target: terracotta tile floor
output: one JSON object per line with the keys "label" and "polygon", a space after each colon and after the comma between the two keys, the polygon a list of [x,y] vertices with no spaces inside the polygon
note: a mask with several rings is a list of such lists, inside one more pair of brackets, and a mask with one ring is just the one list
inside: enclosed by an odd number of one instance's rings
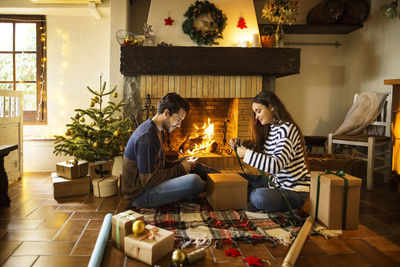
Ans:
{"label": "terracotta tile floor", "polygon": [[[123,211],[127,203],[118,196],[102,199],[91,196],[80,196],[56,200],[52,197],[52,186],[49,173],[36,173],[25,175],[22,179],[10,185],[9,193],[12,200],[10,208],[0,208],[0,263],[4,266],[62,266],[75,267],[87,265],[104,217],[108,213],[117,213]],[[400,195],[388,190],[386,185],[379,185],[372,191],[362,190],[360,210],[360,224],[357,230],[344,231],[341,236],[328,240],[320,236],[312,236],[307,240],[295,266],[400,266]],[[250,256],[261,257],[270,261],[263,266],[280,266],[289,248],[281,245],[274,247],[264,244],[253,245],[245,244],[239,244],[239,249],[244,257]],[[207,256],[205,260],[198,262],[193,266],[248,266],[239,258],[226,257],[223,249],[216,249],[211,245],[207,250]],[[108,243],[106,249],[102,266],[149,266],[145,264],[129,258]],[[158,266],[169,266],[171,253],[159,261]],[[187,248],[188,253],[195,248]],[[228,244],[222,248],[230,248]]]}

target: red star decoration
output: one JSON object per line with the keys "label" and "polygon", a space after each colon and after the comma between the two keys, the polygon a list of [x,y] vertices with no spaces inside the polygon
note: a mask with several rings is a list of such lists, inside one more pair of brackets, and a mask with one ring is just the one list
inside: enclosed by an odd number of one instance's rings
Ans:
{"label": "red star decoration", "polygon": [[242,260],[247,262],[249,266],[253,266],[254,265],[256,266],[263,267],[262,262],[261,264],[261,260],[263,259],[259,258],[256,257],[250,256],[247,258],[242,259]]}
{"label": "red star decoration", "polygon": [[225,252],[226,256],[230,256],[235,257],[239,256],[242,254],[237,250],[239,249],[232,248],[228,248],[230,249],[225,249]]}
{"label": "red star decoration", "polygon": [[171,24],[175,21],[173,20],[169,17],[166,19],[164,19],[165,23],[165,25],[173,25]]}
{"label": "red star decoration", "polygon": [[246,28],[247,28],[245,20],[243,17],[241,17],[238,22],[238,23],[237,27],[241,29]]}

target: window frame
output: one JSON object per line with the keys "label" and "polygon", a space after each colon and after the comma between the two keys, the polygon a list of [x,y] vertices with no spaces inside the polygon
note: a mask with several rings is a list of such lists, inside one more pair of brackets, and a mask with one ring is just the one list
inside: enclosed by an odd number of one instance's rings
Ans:
{"label": "window frame", "polygon": [[[30,51],[23,51],[24,54],[36,54],[36,81],[28,81],[24,83],[36,83],[36,111],[23,111],[24,125],[34,125],[38,124],[45,125],[47,124],[47,72],[46,74],[47,66],[47,62],[45,59],[42,63],[42,59],[46,57],[46,41],[41,41],[41,34],[47,32],[40,29],[46,29],[46,15],[2,15],[0,17],[0,23],[13,23],[13,51],[0,51],[0,54],[8,54],[12,53],[13,57],[13,81],[0,81],[0,83],[12,83],[15,91],[20,81],[16,81],[16,55],[23,53],[20,51],[16,51],[16,45],[15,41],[16,35],[15,33],[16,23],[36,23],[36,52]],[[40,115],[37,114],[40,107]],[[46,40],[48,36],[44,36]]]}

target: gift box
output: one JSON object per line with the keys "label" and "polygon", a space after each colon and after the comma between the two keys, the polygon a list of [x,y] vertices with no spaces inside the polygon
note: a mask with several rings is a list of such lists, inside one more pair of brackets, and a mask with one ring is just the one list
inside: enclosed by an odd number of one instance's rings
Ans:
{"label": "gift box", "polygon": [[116,215],[112,216],[112,237],[113,245],[119,249],[124,249],[124,238],[127,236],[132,233],[132,225],[135,220],[144,220],[144,216],[131,210],[128,210],[123,212]]}
{"label": "gift box", "polygon": [[146,225],[146,231],[141,235],[130,234],[124,238],[124,246],[125,254],[133,258],[141,261],[148,264],[152,265],[162,258],[174,249],[174,233],[170,231],[150,225]]}
{"label": "gift box", "polygon": [[110,176],[105,178],[93,179],[92,181],[93,191],[93,195],[96,197],[108,197],[117,194],[118,190],[118,177],[114,176]]}
{"label": "gift box", "polygon": [[68,162],[64,162],[56,163],[56,172],[59,177],[61,177],[69,179],[74,179],[87,176],[88,172],[88,166],[89,166],[88,162],[84,161],[78,161],[78,165],[73,165],[72,162],[66,161]]}
{"label": "gift box", "polygon": [[350,229],[357,229],[359,214],[360,188],[362,183],[362,179],[350,175],[343,172],[332,172],[312,171],[311,176],[310,201],[310,210],[313,217],[330,229],[341,229],[345,230]]}
{"label": "gift box", "polygon": [[90,177],[88,176],[72,180],[68,179],[58,176],[56,172],[53,172],[51,175],[53,184],[53,188],[54,198],[67,197],[72,196],[89,194],[90,192]]}
{"label": "gift box", "polygon": [[99,161],[92,163],[90,163],[89,170],[89,176],[92,178],[90,179],[104,178],[108,177],[112,175],[113,163],[115,162],[112,160],[108,160],[110,161]]}
{"label": "gift box", "polygon": [[209,203],[210,203],[214,210],[220,210],[243,209],[246,207],[247,201],[247,190],[248,181],[238,174],[236,173],[209,173],[207,179],[207,199]]}

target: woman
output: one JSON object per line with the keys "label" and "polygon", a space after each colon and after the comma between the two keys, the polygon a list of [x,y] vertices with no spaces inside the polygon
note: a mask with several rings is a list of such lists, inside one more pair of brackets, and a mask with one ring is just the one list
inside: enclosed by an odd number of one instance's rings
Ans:
{"label": "woman", "polygon": [[271,92],[267,91],[263,91],[256,96],[253,100],[252,109],[254,113],[252,121],[252,141],[251,145],[246,145],[242,144],[238,137],[230,140],[230,144],[232,148],[237,147],[237,152],[240,158],[246,163],[269,174],[270,179],[278,189],[270,186],[264,177],[260,175],[243,175],[249,182],[249,189],[250,203],[248,206],[248,211],[262,210],[269,212],[285,211],[289,210],[287,203],[282,196],[277,190],[286,196],[293,209],[298,209],[303,206],[308,197],[310,181],[310,175],[307,169],[305,159],[304,152],[303,137],[301,131],[277,96]]}

